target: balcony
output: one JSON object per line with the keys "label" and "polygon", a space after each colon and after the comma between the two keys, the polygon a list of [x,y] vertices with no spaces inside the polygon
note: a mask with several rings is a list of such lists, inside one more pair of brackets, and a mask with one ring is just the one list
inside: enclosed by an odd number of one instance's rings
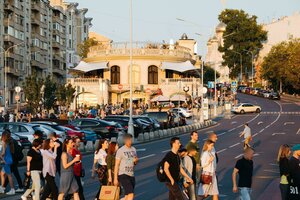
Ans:
{"label": "balcony", "polygon": [[36,11],[39,12],[41,8],[40,4],[36,3],[32,3],[31,6],[32,11]]}
{"label": "balcony", "polygon": [[59,66],[53,66],[53,73],[55,73],[63,76],[66,75],[66,70],[60,69]]}
{"label": "balcony", "polygon": [[[164,58],[168,60],[169,59],[181,60],[185,61],[191,59],[192,59],[192,57],[190,49],[181,46],[175,45],[160,44],[150,43],[139,43],[139,42],[133,44],[133,56],[142,58],[145,57],[151,57],[155,56],[164,59]],[[129,56],[130,52],[130,47],[129,43],[110,43],[108,44],[103,44],[96,46],[90,48],[90,53],[88,54],[88,58],[103,56],[103,57],[112,56],[125,57]]]}
{"label": "balcony", "polygon": [[10,35],[4,35],[4,42],[9,42],[14,44],[18,44],[22,42],[23,41]]}
{"label": "balcony", "polygon": [[6,66],[5,69],[6,73],[9,74],[16,76],[20,76],[20,71],[19,70],[15,68],[10,66]]}
{"label": "balcony", "polygon": [[31,66],[34,67],[40,68],[42,70],[47,69],[47,65],[36,60],[31,60]]}
{"label": "balcony", "polygon": [[52,43],[52,47],[56,49],[60,49],[61,48],[61,44],[59,42],[53,41]]}
{"label": "balcony", "polygon": [[39,26],[40,24],[40,19],[34,15],[31,15],[31,23],[32,25],[36,25]]}
{"label": "balcony", "polygon": [[8,12],[12,12],[16,9],[12,6],[12,4],[7,3],[5,4],[4,5],[4,10]]}

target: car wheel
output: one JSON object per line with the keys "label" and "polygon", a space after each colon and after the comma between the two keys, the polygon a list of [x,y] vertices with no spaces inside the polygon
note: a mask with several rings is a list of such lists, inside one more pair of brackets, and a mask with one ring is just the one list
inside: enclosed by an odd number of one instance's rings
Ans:
{"label": "car wheel", "polygon": [[241,114],[245,114],[245,111],[243,110],[240,111]]}
{"label": "car wheel", "polygon": [[261,111],[258,107],[256,110],[256,113],[260,113]]}

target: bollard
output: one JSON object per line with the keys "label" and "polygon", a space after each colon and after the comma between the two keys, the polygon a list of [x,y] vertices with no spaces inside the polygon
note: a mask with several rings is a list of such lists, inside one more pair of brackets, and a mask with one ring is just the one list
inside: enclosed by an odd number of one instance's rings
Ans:
{"label": "bollard", "polygon": [[80,144],[79,151],[84,152],[85,150],[85,146],[83,142],[80,142]]}
{"label": "bollard", "polygon": [[164,133],[163,130],[159,130],[158,133],[159,131],[159,138],[163,138],[164,137]]}
{"label": "bollard", "polygon": [[147,132],[145,132],[144,135],[144,141],[149,141],[150,139],[149,133]]}
{"label": "bollard", "polygon": [[150,141],[151,140],[155,139],[154,138],[154,132],[152,130],[149,134]]}
{"label": "bollard", "polygon": [[158,139],[160,136],[159,135],[159,131],[157,130],[155,131],[154,132],[154,138]]}
{"label": "bollard", "polygon": [[163,132],[163,137],[167,137],[168,135],[168,133],[166,129],[164,129]]}
{"label": "bollard", "polygon": [[[87,141],[87,144],[85,146],[86,151],[89,152],[94,151],[94,145],[92,141]],[[97,140],[96,143],[98,142]]]}
{"label": "bollard", "polygon": [[175,134],[178,135],[180,134],[179,127],[176,127],[175,130]]}
{"label": "bollard", "polygon": [[171,136],[172,136],[172,134],[171,129],[167,129],[167,133],[168,137]]}
{"label": "bollard", "polygon": [[138,135],[138,139],[136,139],[140,142],[143,142],[144,140],[144,135],[145,134],[141,133]]}
{"label": "bollard", "polygon": [[183,133],[186,133],[187,131],[186,126],[181,127],[183,128]]}

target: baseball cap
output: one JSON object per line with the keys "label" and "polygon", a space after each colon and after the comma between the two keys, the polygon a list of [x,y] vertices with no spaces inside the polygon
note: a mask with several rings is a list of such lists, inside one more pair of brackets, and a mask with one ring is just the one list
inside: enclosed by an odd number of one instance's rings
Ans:
{"label": "baseball cap", "polygon": [[297,144],[292,147],[292,151],[296,151],[300,150],[300,144]]}

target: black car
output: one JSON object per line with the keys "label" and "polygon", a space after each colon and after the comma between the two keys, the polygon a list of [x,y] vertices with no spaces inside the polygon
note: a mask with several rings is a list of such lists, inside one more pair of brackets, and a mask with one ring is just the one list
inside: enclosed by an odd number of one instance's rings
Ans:
{"label": "black car", "polygon": [[280,100],[280,96],[279,93],[275,92],[271,92],[270,96],[269,94],[269,99],[278,100]]}
{"label": "black car", "polygon": [[141,115],[139,116],[138,117],[138,118],[148,122],[152,125],[153,130],[159,130],[160,128],[160,124],[157,120],[146,115]]}
{"label": "black car", "polygon": [[31,149],[32,145],[31,143],[26,136],[23,136],[11,133],[13,134],[11,135],[15,135],[20,138],[19,139],[19,140],[16,141],[20,142],[21,145],[23,149]]}
{"label": "black car", "polygon": [[[138,117],[133,117],[132,120],[133,118],[134,136],[137,137],[138,137],[139,133],[147,132],[151,130],[151,123],[150,125],[147,121],[141,120],[139,120]],[[126,130],[128,129],[129,117],[130,116],[120,115],[108,115],[110,116],[106,116],[104,119],[108,121],[113,121],[121,124]]]}
{"label": "black car", "polygon": [[83,130],[90,130],[94,131],[97,135],[98,139],[103,138],[110,139],[113,137],[118,138],[119,134],[118,126],[117,123],[113,122],[111,122],[99,119],[87,118],[80,118],[82,119],[77,119],[71,122],[70,124]]}

